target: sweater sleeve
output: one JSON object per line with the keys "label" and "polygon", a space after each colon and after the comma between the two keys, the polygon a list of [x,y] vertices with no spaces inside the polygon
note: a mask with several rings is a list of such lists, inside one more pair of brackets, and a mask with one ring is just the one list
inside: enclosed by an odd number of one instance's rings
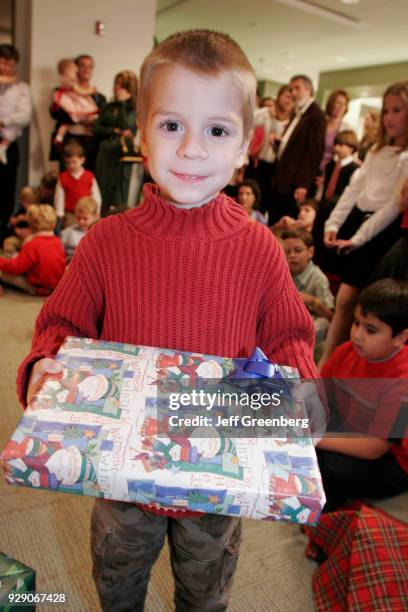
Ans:
{"label": "sweater sleeve", "polygon": [[10,258],[0,258],[0,270],[9,274],[17,276],[22,275],[26,273],[35,265],[36,261],[35,252],[32,247],[30,241],[23,247],[21,251],[16,257]]}
{"label": "sweater sleeve", "polygon": [[43,307],[36,321],[31,351],[19,367],[17,381],[17,391],[21,405],[26,406],[26,395],[28,380],[31,369],[35,362],[43,357],[54,357],[67,335],[85,337],[98,338],[99,321],[103,310],[103,296],[102,283],[98,275],[99,266],[92,254],[89,240],[84,239],[79,246],[69,268],[66,272],[55,290]]}
{"label": "sweater sleeve", "polygon": [[297,368],[302,378],[319,378],[313,359],[314,328],[312,319],[303,303],[290,275],[289,270],[282,249],[277,246],[275,255],[270,262],[270,283],[264,297],[257,333],[257,343],[272,362]]}

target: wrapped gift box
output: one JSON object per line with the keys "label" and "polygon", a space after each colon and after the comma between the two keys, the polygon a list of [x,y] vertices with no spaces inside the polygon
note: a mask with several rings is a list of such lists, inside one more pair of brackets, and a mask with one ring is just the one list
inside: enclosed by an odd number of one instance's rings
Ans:
{"label": "wrapped gift box", "polygon": [[[22,608],[13,605],[12,600],[16,601],[18,599],[12,596],[35,592],[35,571],[27,566],[0,552],[0,609],[4,612],[13,612]],[[34,610],[35,606],[26,603],[25,609]]]}
{"label": "wrapped gift box", "polygon": [[[221,405],[204,408],[189,405],[182,414],[204,419],[192,428],[174,427],[175,406],[170,411],[168,399],[195,388],[219,381],[245,393],[245,382],[253,386],[255,376],[264,391],[281,393],[282,400],[273,415],[304,416],[303,406],[293,401],[287,390],[298,377],[297,371],[288,367],[273,366],[264,360],[229,359],[199,354],[80,338],[68,337],[55,358],[65,365],[63,372],[48,377],[26,411],[1,457],[8,483],[117,500],[268,520],[287,520],[304,523],[316,523],[325,501],[316,455],[308,431],[284,427],[278,436],[260,435],[255,427],[238,430],[233,427],[217,428],[212,424],[226,415]],[[255,414],[253,410],[236,405],[232,414]]]}

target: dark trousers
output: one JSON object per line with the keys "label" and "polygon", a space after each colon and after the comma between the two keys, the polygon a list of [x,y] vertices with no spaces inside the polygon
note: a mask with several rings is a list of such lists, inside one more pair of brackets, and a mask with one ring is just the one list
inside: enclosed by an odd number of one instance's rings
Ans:
{"label": "dark trousers", "polygon": [[17,175],[17,171],[19,163],[19,150],[17,142],[13,141],[7,149],[7,164],[0,163],[0,240],[2,242],[9,232],[8,233],[7,225],[14,209],[15,201],[15,192]]}
{"label": "dark trousers", "polygon": [[169,518],[152,514],[131,503],[97,500],[92,514],[91,543],[93,562],[93,574],[102,609],[106,612],[139,612],[143,610],[151,568],[159,555],[167,535],[169,543],[171,564],[175,582],[175,612],[221,612],[227,609],[232,580],[236,568],[241,537],[241,519],[218,515],[203,514],[193,518]]}
{"label": "dark trousers", "polygon": [[353,457],[340,453],[317,449],[317,456],[327,500],[324,512],[332,512],[353,499],[368,498],[378,499],[400,494],[408,489],[408,475],[399,464],[392,453],[390,452],[375,460],[368,460]]}
{"label": "dark trousers", "polygon": [[283,194],[273,189],[271,192],[268,209],[269,215],[268,223],[270,227],[277,222],[282,216],[287,215],[296,219],[298,214],[298,207],[296,201],[292,195]]}

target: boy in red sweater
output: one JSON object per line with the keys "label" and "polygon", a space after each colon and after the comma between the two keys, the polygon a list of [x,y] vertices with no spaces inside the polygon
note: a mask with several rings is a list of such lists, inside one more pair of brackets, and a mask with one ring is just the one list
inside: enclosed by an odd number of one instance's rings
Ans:
{"label": "boy in red sweater", "polygon": [[50,205],[39,205],[33,205],[28,209],[27,216],[28,223],[33,235],[24,244],[19,254],[12,258],[6,258],[0,257],[0,263],[1,279],[8,284],[18,287],[31,294],[38,295],[49,295],[59,282],[65,270],[65,257],[64,250],[61,240],[53,234],[56,224],[56,216],[54,210]]}
{"label": "boy in red sweater", "polygon": [[352,499],[363,497],[380,498],[398,494],[408,489],[408,421],[402,403],[407,401],[408,391],[408,283],[391,279],[383,279],[367,287],[359,296],[351,332],[351,340],[338,347],[324,366],[321,373],[322,378],[330,379],[329,406],[335,406],[341,423],[337,433],[326,433],[317,445],[317,453],[327,499],[325,511],[332,511]]}
{"label": "boy in red sweater", "polygon": [[[226,35],[201,29],[172,35],[151,52],[142,66],[139,105],[139,127],[143,151],[156,185],[146,185],[144,202],[137,208],[105,219],[93,226],[78,246],[69,269],[57,291],[45,305],[37,321],[32,351],[19,369],[18,388],[22,403],[31,398],[43,374],[61,369],[52,358],[67,334],[234,357],[249,356],[258,345],[272,361],[297,367],[305,378],[317,376],[312,357],[313,323],[294,286],[281,248],[268,228],[251,221],[243,207],[221,193],[236,168],[243,164],[250,136],[256,89],[255,73],[239,46]],[[92,517],[92,548],[94,575],[103,610],[142,610],[151,568],[157,558],[168,533],[176,590],[176,610],[225,610],[237,561],[241,530],[240,519],[146,506],[97,500]]]}
{"label": "boy in red sweater", "polygon": [[54,201],[54,205],[58,219],[59,225],[63,224],[63,228],[75,224],[75,207],[78,201],[83,197],[91,196],[97,203],[99,215],[101,204],[101,194],[97,182],[93,173],[88,170],[84,169],[85,158],[82,146],[74,141],[72,141],[64,147],[63,154],[66,170],[60,173],[55,190]]}

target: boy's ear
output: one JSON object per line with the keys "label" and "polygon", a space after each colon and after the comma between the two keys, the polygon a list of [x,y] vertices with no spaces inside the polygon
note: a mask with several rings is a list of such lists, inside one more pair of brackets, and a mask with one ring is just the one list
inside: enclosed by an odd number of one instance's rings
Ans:
{"label": "boy's ear", "polygon": [[405,345],[408,341],[408,329],[405,329],[395,335],[394,340],[395,342],[397,347],[401,347]]}
{"label": "boy's ear", "polygon": [[249,147],[250,140],[249,138],[245,140],[244,140],[241,146],[237,157],[234,165],[235,169],[237,169],[241,168],[244,164],[246,159],[246,155]]}
{"label": "boy's ear", "polygon": [[314,246],[310,246],[308,249],[309,253],[311,257],[312,258],[313,258],[315,250]]}

